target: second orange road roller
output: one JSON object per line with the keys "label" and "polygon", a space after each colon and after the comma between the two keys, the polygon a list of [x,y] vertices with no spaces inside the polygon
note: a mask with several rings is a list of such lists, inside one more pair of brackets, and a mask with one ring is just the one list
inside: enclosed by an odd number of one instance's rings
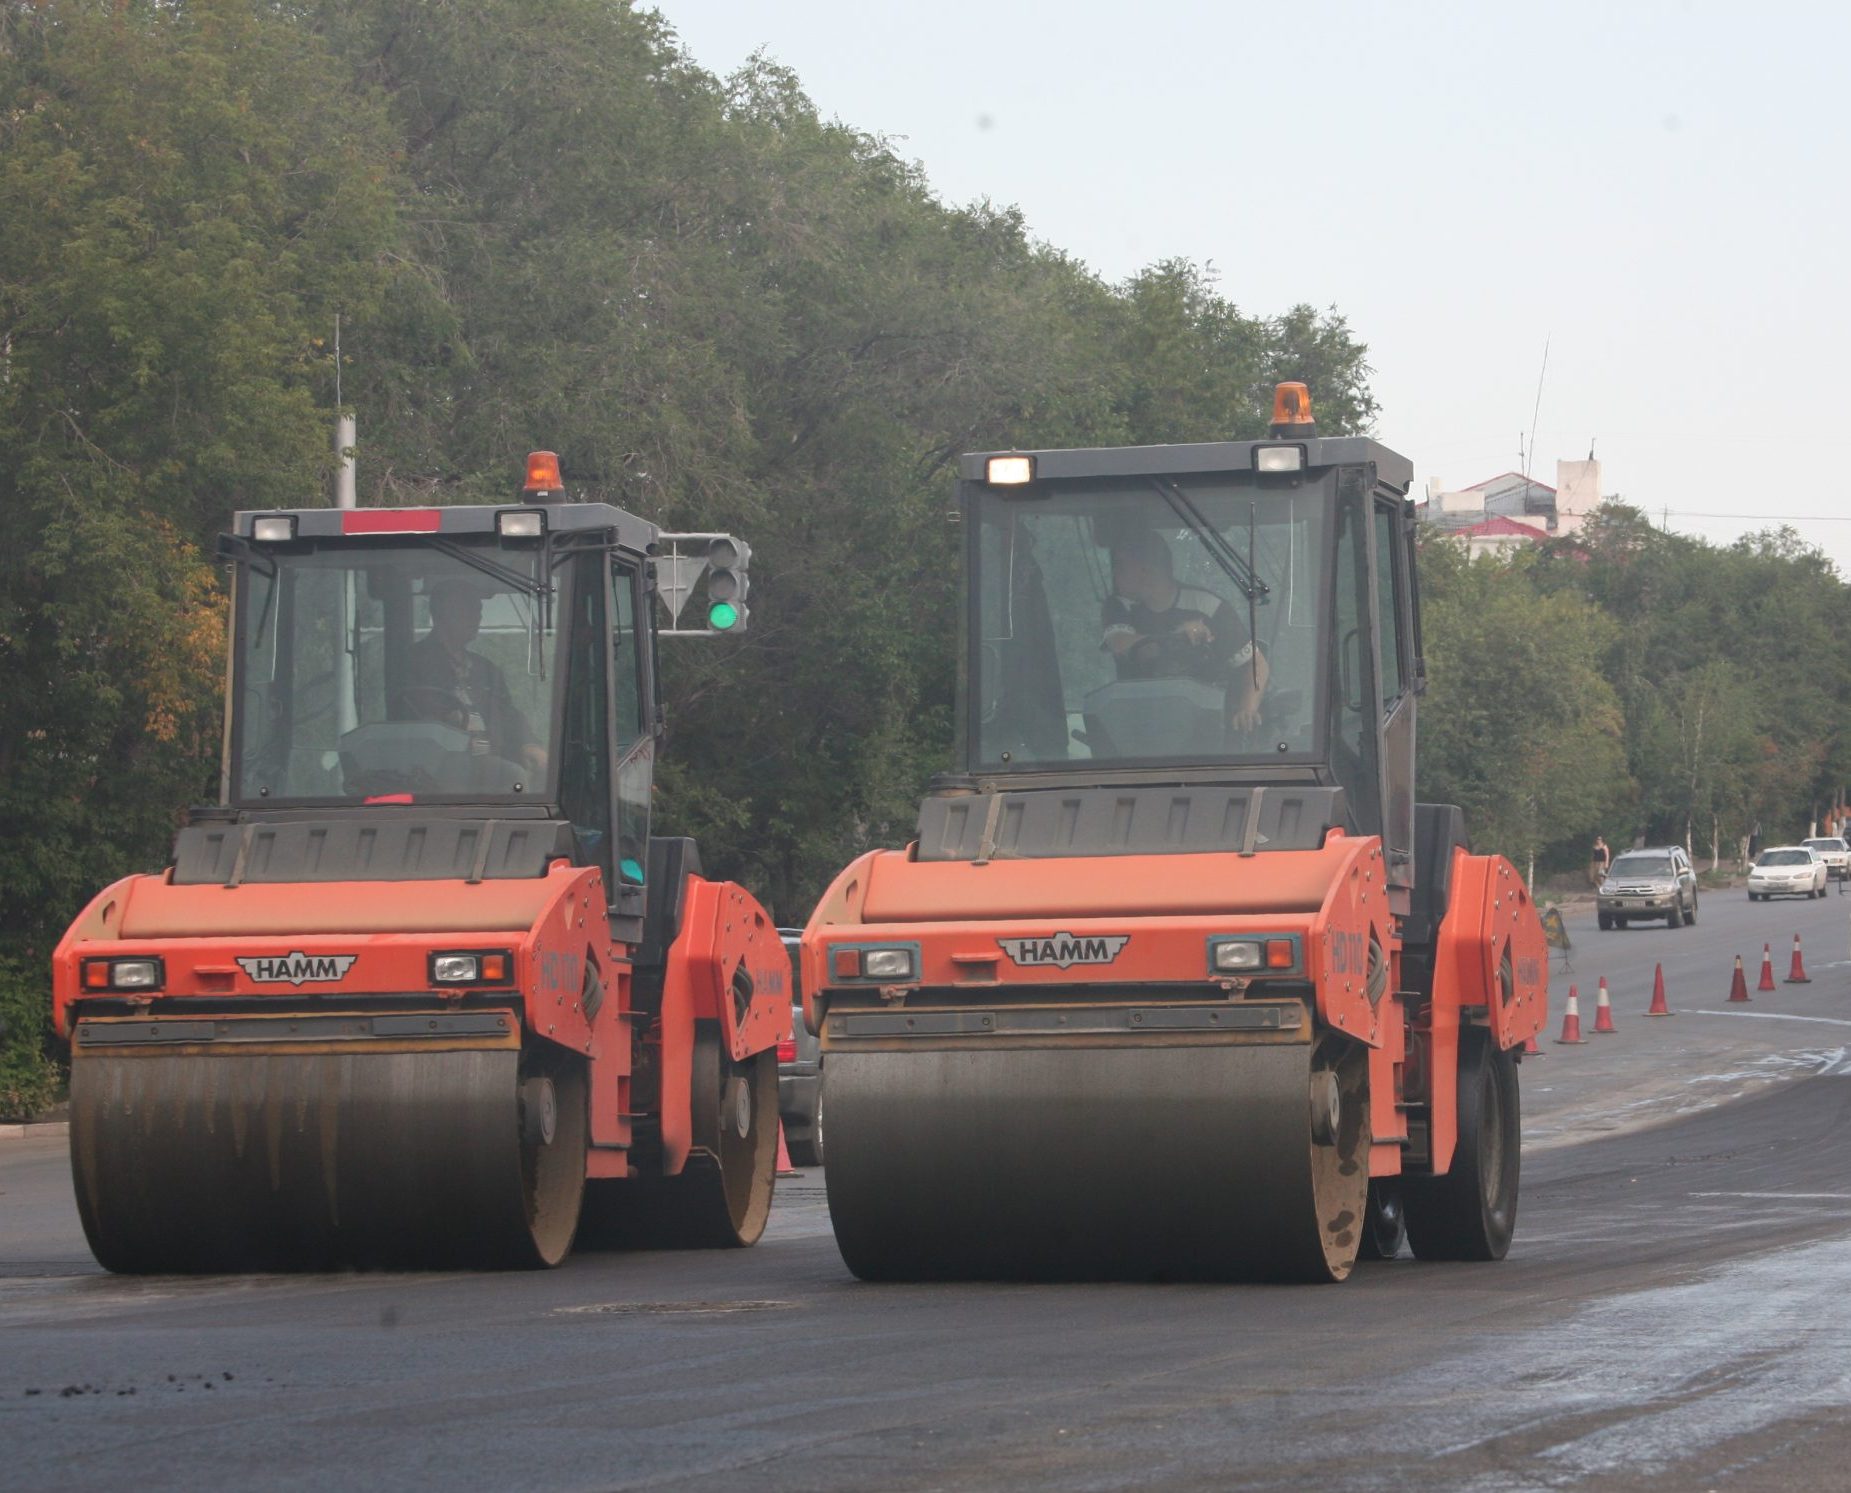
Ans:
{"label": "second orange road roller", "polygon": [[1303,385],[1279,387],[1270,439],[1119,449],[1013,451],[965,456],[959,486],[967,594],[958,770],[933,781],[909,848],[865,854],[834,879],[802,938],[804,1017],[822,1041],[829,1121],[827,1203],[843,1258],[863,1279],[1343,1279],[1360,1256],[1501,1259],[1510,1244],[1519,1199],[1519,1050],[1546,1023],[1547,946],[1530,893],[1507,860],[1470,853],[1459,809],[1415,801],[1416,712],[1425,681],[1408,460],[1370,438],[1318,436]]}
{"label": "second orange road roller", "polygon": [[766,911],[741,886],[703,879],[692,841],[651,835],[651,768],[662,721],[655,682],[657,579],[679,613],[699,593],[704,634],[743,627],[747,547],[724,535],[675,536],[606,503],[570,501],[551,454],[537,453],[519,496],[502,505],[241,512],[220,545],[233,577],[224,765],[218,803],[193,811],[166,871],[124,879],[96,896],[55,951],[56,1028],[71,1042],[72,1162],[81,1221],[98,1260],[115,1271],[201,1271],[379,1266],[550,1266],[574,1244],[744,1245],[757,1239],[770,1209],[777,1136],[775,1046],[790,1024],[790,960]]}

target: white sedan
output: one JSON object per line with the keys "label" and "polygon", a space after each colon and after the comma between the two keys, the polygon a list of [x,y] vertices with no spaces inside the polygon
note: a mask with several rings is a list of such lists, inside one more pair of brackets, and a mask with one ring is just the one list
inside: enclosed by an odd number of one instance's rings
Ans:
{"label": "white sedan", "polygon": [[1776,896],[1825,897],[1828,872],[1825,861],[1809,846],[1771,847],[1762,853],[1748,876],[1748,896],[1751,901],[1764,900]]}
{"label": "white sedan", "polygon": [[1843,836],[1808,838],[1801,843],[1817,852],[1827,865],[1830,880],[1842,881],[1851,880],[1851,844]]}

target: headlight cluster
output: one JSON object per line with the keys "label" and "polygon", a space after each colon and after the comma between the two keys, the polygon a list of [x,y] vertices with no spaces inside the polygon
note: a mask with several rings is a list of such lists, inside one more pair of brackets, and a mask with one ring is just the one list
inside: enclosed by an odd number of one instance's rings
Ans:
{"label": "headlight cluster", "polygon": [[150,992],[162,990],[165,982],[163,961],[155,957],[96,957],[83,959],[81,966],[81,986],[85,992]]}
{"label": "headlight cluster", "polygon": [[1296,941],[1285,937],[1212,939],[1209,946],[1211,972],[1234,973],[1263,970],[1281,971],[1294,969],[1298,963]]}
{"label": "headlight cluster", "polygon": [[507,951],[456,951],[431,953],[429,961],[429,981],[435,987],[496,986],[511,984],[513,971],[513,955]]}

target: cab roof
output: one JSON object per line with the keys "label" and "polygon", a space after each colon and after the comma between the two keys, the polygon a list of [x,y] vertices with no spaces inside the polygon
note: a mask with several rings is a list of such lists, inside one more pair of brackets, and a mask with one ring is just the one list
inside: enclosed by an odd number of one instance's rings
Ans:
{"label": "cab roof", "polygon": [[499,514],[511,512],[538,512],[543,514],[550,533],[615,530],[621,547],[644,555],[660,533],[657,525],[608,503],[512,503],[410,508],[326,508],[240,510],[233,515],[232,533],[249,540],[253,535],[253,522],[258,518],[293,517],[298,539],[435,534],[449,536],[495,534]]}
{"label": "cab roof", "polygon": [[1306,448],[1305,470],[1344,465],[1375,464],[1378,482],[1404,495],[1413,483],[1412,461],[1369,437],[1286,437],[1261,440],[1113,447],[967,453],[960,457],[959,473],[965,480],[983,483],[991,456],[1024,455],[1034,458],[1036,481],[1186,474],[1254,470],[1256,448],[1295,445]]}

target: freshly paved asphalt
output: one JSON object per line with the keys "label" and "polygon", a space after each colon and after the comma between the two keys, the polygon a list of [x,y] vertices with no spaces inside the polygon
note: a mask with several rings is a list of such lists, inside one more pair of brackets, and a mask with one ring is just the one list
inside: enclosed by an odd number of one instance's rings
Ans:
{"label": "freshly paved asphalt", "polygon": [[[1479,1489],[1845,1487],[1851,1454],[1851,899],[1749,907],[1741,893],[1706,896],[1697,928],[1601,934],[1571,913],[1573,972],[1554,976],[1555,1024],[1523,1075],[1528,1146],[1517,1245],[1499,1266],[1365,1265],[1342,1287],[862,1286],[846,1274],[832,1244],[819,1173],[781,1184],[771,1232],[754,1251],[578,1257],[552,1274],[127,1279],[102,1275],[83,1248],[59,1141],[0,1142],[0,1487],[740,1488],[1236,1488]],[[1782,977],[1798,930],[1814,982],[1726,1004],[1731,956],[1743,953],[1754,985],[1764,940]],[[1551,1041],[1568,980],[1580,986],[1586,1029],[1604,972],[1621,1030],[1570,1048]],[[1662,960],[1675,1018],[1645,1020],[1653,964]]]}

